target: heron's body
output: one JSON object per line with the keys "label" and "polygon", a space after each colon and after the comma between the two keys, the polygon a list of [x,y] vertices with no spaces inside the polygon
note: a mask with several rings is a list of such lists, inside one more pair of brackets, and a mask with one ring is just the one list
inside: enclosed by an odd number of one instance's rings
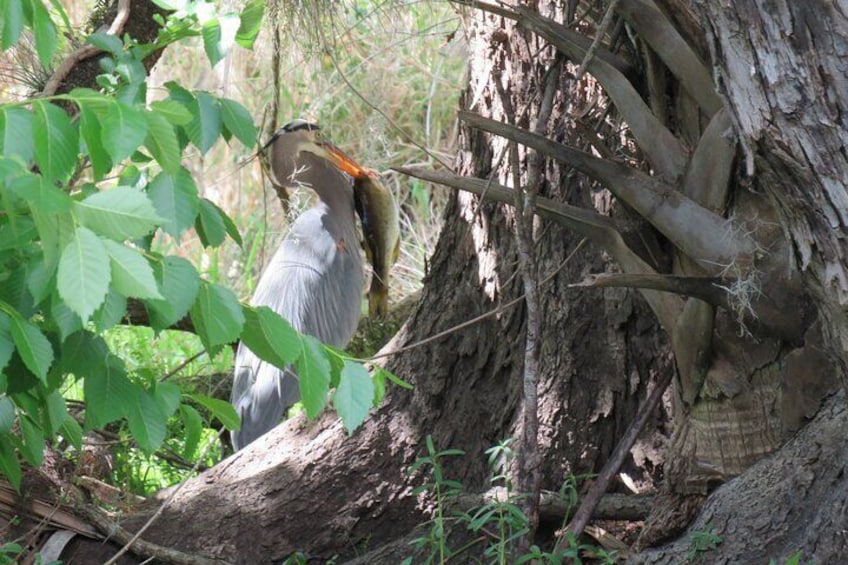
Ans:
{"label": "heron's body", "polygon": [[[251,301],[254,306],[267,306],[289,321],[295,329],[336,347],[345,347],[353,334],[360,318],[363,281],[363,267],[355,224],[352,179],[324,158],[298,148],[296,135],[302,130],[281,133],[270,144],[272,170],[279,184],[308,186],[317,192],[321,201],[298,217],[263,273]],[[240,449],[276,426],[289,408],[300,398],[297,377],[292,368],[280,369],[261,360],[245,344],[240,344],[236,356],[232,401],[241,418],[241,429],[233,434],[233,447]]]}

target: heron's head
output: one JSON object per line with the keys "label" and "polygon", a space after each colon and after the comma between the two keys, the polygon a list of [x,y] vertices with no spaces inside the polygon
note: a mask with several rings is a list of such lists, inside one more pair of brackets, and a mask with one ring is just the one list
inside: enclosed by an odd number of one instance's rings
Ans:
{"label": "heron's head", "polygon": [[367,175],[367,171],[328,140],[317,125],[298,118],[278,130],[264,148],[270,151],[269,157],[271,169],[277,183],[284,186],[294,186],[302,184],[311,185],[315,188],[336,182],[337,173],[341,171],[355,178]]}

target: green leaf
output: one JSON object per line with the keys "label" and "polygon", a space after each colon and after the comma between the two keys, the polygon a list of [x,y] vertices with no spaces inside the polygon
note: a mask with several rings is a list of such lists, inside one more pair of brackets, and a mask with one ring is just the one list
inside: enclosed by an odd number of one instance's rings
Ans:
{"label": "green leaf", "polygon": [[148,134],[145,141],[146,146],[164,171],[176,174],[181,166],[181,150],[173,125],[162,115],[153,111],[149,111],[145,113],[148,125]]}
{"label": "green leaf", "polygon": [[366,369],[361,364],[346,360],[340,376],[340,381],[333,398],[333,405],[341,418],[349,435],[364,421],[372,404],[374,393],[373,383]]}
{"label": "green leaf", "polygon": [[135,400],[131,405],[127,417],[130,431],[141,449],[149,454],[153,452],[160,447],[166,436],[166,428],[167,418],[152,394],[145,390],[135,387]]}
{"label": "green leaf", "polygon": [[183,446],[183,456],[188,459],[192,459],[194,457],[202,435],[203,427],[203,422],[200,413],[190,405],[182,404],[180,407],[180,414],[184,427]]}
{"label": "green leaf", "polygon": [[166,221],[161,225],[164,231],[178,239],[184,231],[192,226],[198,214],[200,203],[197,187],[190,173],[184,167],[180,167],[176,175],[162,171],[151,181],[148,187],[148,195],[152,201],[158,215]]}
{"label": "green leaf", "polygon": [[265,0],[249,0],[245,5],[240,14],[240,25],[235,40],[238,44],[246,49],[252,49],[261,27],[265,3]]}
{"label": "green leaf", "polygon": [[36,100],[32,104],[34,118],[33,123],[34,155],[35,160],[41,171],[48,179],[63,182],[68,180],[76,165],[77,161],[79,140],[77,130],[71,123],[67,115],[63,110],[51,103],[41,100]]}
{"label": "green leaf", "polygon": [[82,449],[83,434],[79,423],[73,418],[69,416],[62,424],[59,430],[59,432],[74,448],[78,450]]}
{"label": "green leaf", "polygon": [[114,290],[109,290],[103,303],[94,313],[91,318],[94,323],[97,330],[102,332],[113,327],[120,322],[123,318],[127,308],[127,298]]}
{"label": "green leaf", "polygon": [[[13,179],[7,184],[10,190],[26,202],[33,213],[52,214],[66,212],[71,209],[72,201],[65,191],[61,190],[41,176],[27,172]],[[39,235],[44,236],[39,230]]]}
{"label": "green leaf", "polygon": [[83,322],[87,321],[95,310],[104,301],[110,282],[110,265],[108,255],[100,238],[86,227],[78,227],[74,238],[65,248],[60,257],[57,275],[57,286],[61,297],[70,308],[79,315]]}
{"label": "green leaf", "polygon": [[11,429],[15,421],[16,414],[15,407],[11,399],[3,393],[0,397],[0,435],[8,433]]}
{"label": "green leaf", "polygon": [[51,302],[51,310],[50,312],[54,322],[59,330],[60,339],[64,340],[84,327],[81,318],[73,311],[60,298],[57,293],[55,297]]}
{"label": "green leaf", "polygon": [[95,182],[100,180],[112,169],[112,162],[109,153],[103,143],[103,133],[100,121],[96,114],[96,112],[86,105],[80,105],[80,132],[86,147],[92,166]]}
{"label": "green leaf", "polygon": [[234,407],[230,402],[198,394],[188,394],[186,396],[204,407],[230,431],[240,429],[240,421]]}
{"label": "green leaf", "polygon": [[220,98],[221,113],[225,127],[239,139],[246,147],[251,148],[255,146],[257,133],[251,114],[244,106],[237,102],[226,98]]}
{"label": "green leaf", "polygon": [[41,0],[31,0],[32,5],[33,17],[32,25],[35,38],[36,49],[41,65],[45,68],[50,68],[53,54],[55,53],[58,40],[56,27]]}
{"label": "green leaf", "polygon": [[2,50],[4,51],[10,48],[17,42],[24,27],[24,13],[22,0],[4,0],[0,3],[0,7],[3,18],[2,23]]}
{"label": "green leaf", "polygon": [[84,391],[86,402],[86,428],[90,429],[103,427],[108,423],[128,415],[139,394],[137,386],[130,382],[126,375],[124,370],[115,363],[103,363],[97,370],[92,370],[84,375]]}
{"label": "green leaf", "polygon": [[240,303],[232,291],[222,286],[204,281],[200,287],[197,298],[190,310],[191,318],[204,345],[208,350],[216,346],[236,341],[242,330],[245,320]]}
{"label": "green leaf", "polygon": [[315,418],[324,408],[329,390],[330,376],[330,364],[324,353],[320,341],[311,336],[303,335],[301,341],[303,345],[299,359],[295,363],[297,370],[300,391],[303,405],[309,418]]}
{"label": "green leaf", "polygon": [[150,199],[143,192],[124,186],[119,186],[112,189],[98,192],[75,204],[74,213],[80,223],[98,234],[117,241],[139,238],[147,235],[155,229],[163,220],[157,213]]}
{"label": "green leaf", "polygon": [[254,308],[245,306],[243,310],[245,318],[245,324],[240,339],[246,345],[261,359],[271,363],[280,368],[284,368],[294,362],[301,354],[300,336],[285,319],[269,308],[264,306]]}
{"label": "green leaf", "polygon": [[195,228],[202,244],[206,247],[216,247],[221,245],[226,237],[227,229],[222,217],[217,206],[207,199],[203,198],[199,204],[199,213],[195,223]]}
{"label": "green leaf", "polygon": [[187,260],[173,256],[168,256],[158,263],[154,263],[154,271],[159,282],[160,294],[167,299],[161,300],[150,300],[146,302],[150,317],[151,325],[155,330],[159,331],[172,325],[184,317],[197,297],[200,286],[200,278],[194,266]]}
{"label": "green leaf", "polygon": [[19,491],[22,477],[21,467],[14,448],[7,435],[0,435],[0,471],[5,476],[16,491]]}
{"label": "green leaf", "polygon": [[167,418],[175,413],[180,404],[181,392],[180,387],[170,382],[157,382],[153,391],[153,395],[163,414]]}
{"label": "green leaf", "polygon": [[52,390],[45,399],[45,409],[46,423],[51,434],[55,434],[59,429],[66,419],[70,417],[65,400],[61,393],[57,390]]}
{"label": "green leaf", "polygon": [[0,138],[0,152],[7,158],[17,156],[25,163],[29,163],[33,159],[34,153],[32,114],[23,108],[11,106],[1,106],[0,111],[0,130],[3,134]]}
{"label": "green leaf", "polygon": [[145,140],[148,134],[148,122],[143,111],[114,101],[109,107],[103,122],[107,126],[102,129],[102,142],[113,163],[119,163],[138,149]]}
{"label": "green leaf", "polygon": [[234,43],[240,26],[240,19],[237,14],[229,13],[219,15],[218,19],[208,21],[202,25],[202,33],[204,48],[210,63],[213,67],[226,56]]}
{"label": "green leaf", "polygon": [[[10,327],[11,317],[1,311],[0,312],[0,375],[3,372],[10,360],[13,352],[15,348],[13,339],[11,335]],[[0,428],[0,433],[2,433],[2,428]]]}
{"label": "green leaf", "polygon": [[151,109],[168,119],[168,121],[177,126],[182,126],[190,123],[193,117],[192,113],[187,109],[185,105],[175,100],[162,100],[151,103]]}
{"label": "green leaf", "polygon": [[123,244],[108,240],[102,240],[110,259],[111,269],[111,284],[116,291],[126,297],[157,299],[163,298],[159,293],[152,269],[147,260],[137,251]]}
{"label": "green leaf", "polygon": [[196,111],[194,118],[186,127],[186,132],[194,145],[204,154],[212,147],[220,135],[222,127],[222,120],[221,111],[218,99],[206,92],[198,91],[195,96],[195,101],[192,109]]}
{"label": "green leaf", "polygon": [[46,384],[47,373],[53,362],[54,354],[51,344],[37,326],[17,316],[12,316],[10,326],[12,336],[18,352],[26,367],[42,381]]}
{"label": "green leaf", "polygon": [[89,35],[86,42],[100,49],[109,53],[117,58],[122,54],[123,48],[123,42],[117,37],[108,33],[100,32]]}
{"label": "green leaf", "polygon": [[21,446],[21,453],[28,463],[37,467],[43,463],[43,455],[45,442],[42,430],[33,422],[27,417],[23,416],[20,418],[22,443]]}

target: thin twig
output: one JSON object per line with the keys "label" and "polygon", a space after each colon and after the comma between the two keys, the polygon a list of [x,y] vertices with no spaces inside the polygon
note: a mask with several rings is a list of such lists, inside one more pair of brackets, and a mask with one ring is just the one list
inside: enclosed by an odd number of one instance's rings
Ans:
{"label": "thin twig", "polygon": [[[102,52],[100,48],[88,44],[80,47],[65,58],[48,80],[41,92],[42,96],[53,96],[62,82],[77,64],[84,60]],[[128,19],[130,12],[130,0],[118,0],[116,17],[112,22],[106,33],[117,37],[121,32]]]}
{"label": "thin twig", "polygon": [[[673,376],[673,371],[669,370],[663,375],[642,405],[639,408],[635,417],[628,427],[583,500],[567,529],[576,537],[582,533],[611,480],[618,471],[628,455],[633,445],[660,401]],[[556,544],[558,549],[565,538],[560,536]]]}
{"label": "thin twig", "polygon": [[611,0],[606,12],[601,22],[598,27],[596,35],[575,74],[575,81],[581,80],[586,71],[588,65],[591,61],[598,49],[605,34],[611,23],[613,15],[619,0]]}

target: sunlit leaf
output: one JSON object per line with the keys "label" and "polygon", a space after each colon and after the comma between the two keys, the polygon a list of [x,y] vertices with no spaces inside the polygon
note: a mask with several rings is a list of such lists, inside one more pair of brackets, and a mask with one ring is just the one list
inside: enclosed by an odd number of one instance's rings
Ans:
{"label": "sunlit leaf", "polygon": [[173,125],[162,115],[157,112],[145,112],[148,128],[148,134],[145,141],[146,146],[164,171],[176,174],[181,166],[181,149]]}
{"label": "sunlit leaf", "polygon": [[235,42],[240,26],[240,19],[237,14],[229,13],[220,15],[217,19],[210,20],[203,24],[201,33],[203,38],[204,48],[210,62],[213,67],[221,60],[225,57]]}
{"label": "sunlit leaf", "polygon": [[7,50],[17,42],[24,27],[24,13],[22,0],[2,0],[0,3],[0,9],[3,16],[2,23],[2,38],[1,43],[3,51]]}
{"label": "sunlit leaf", "polygon": [[286,320],[282,318],[268,307],[263,306],[256,308],[244,307],[245,323],[241,336],[241,341],[246,345],[261,359],[282,368],[294,362],[301,354],[300,336]]}
{"label": "sunlit leaf", "polygon": [[151,266],[145,258],[137,251],[121,243],[109,240],[102,240],[110,257],[111,269],[111,283],[115,290],[124,296],[128,297],[157,299],[162,297],[158,290]]}
{"label": "sunlit leaf", "polygon": [[234,293],[227,288],[213,283],[202,282],[197,298],[190,310],[192,320],[205,347],[210,349],[217,345],[227,344],[236,341],[241,332],[245,321],[240,304]]}
{"label": "sunlit leaf", "polygon": [[98,192],[75,204],[74,213],[80,223],[98,234],[117,241],[142,237],[153,231],[162,221],[149,198],[143,192],[127,187],[119,186],[111,189]]}
{"label": "sunlit leaf", "polygon": [[229,431],[240,429],[240,421],[238,416],[234,407],[230,402],[218,399],[197,394],[190,394],[186,396],[209,410],[214,417],[218,419]]}
{"label": "sunlit leaf", "polygon": [[183,422],[184,430],[183,443],[183,456],[188,459],[192,459],[194,456],[202,436],[203,426],[203,421],[201,416],[197,410],[191,406],[183,403],[180,407],[180,415]]}
{"label": "sunlit leaf", "polygon": [[60,295],[65,302],[83,321],[87,321],[96,308],[102,304],[108,290],[110,279],[110,265],[108,255],[100,238],[90,230],[84,227],[78,227],[74,238],[64,249],[60,258],[57,275],[57,285]]}
{"label": "sunlit leaf", "polygon": [[121,103],[115,102],[110,104],[106,116],[103,120],[102,136],[103,146],[109,154],[113,163],[118,163],[134,153],[145,140],[148,132],[148,123],[142,110]]}
{"label": "sunlit leaf", "polygon": [[330,364],[319,341],[312,336],[304,335],[301,340],[302,346],[301,354],[295,364],[296,365],[302,402],[309,418],[314,418],[322,411],[326,403],[330,381]]}
{"label": "sunlit leaf", "polygon": [[162,226],[163,230],[174,237],[179,238],[183,232],[192,226],[198,214],[200,203],[197,187],[192,176],[183,166],[174,174],[163,172],[159,173],[150,183],[148,187],[148,194],[159,216],[165,220]]}
{"label": "sunlit leaf", "polygon": [[35,39],[36,50],[41,65],[45,68],[50,68],[52,57],[56,50],[58,40],[56,27],[41,0],[31,0],[33,16],[32,26]]}
{"label": "sunlit leaf", "polygon": [[265,4],[265,0],[249,0],[244,6],[240,14],[240,25],[235,40],[239,45],[247,49],[252,49],[261,27]]}
{"label": "sunlit leaf", "polygon": [[69,178],[77,162],[79,140],[77,131],[64,111],[54,104],[41,100],[33,102],[32,106],[34,118],[33,123],[34,154],[35,160],[43,174],[50,179],[64,182]]}
{"label": "sunlit leaf", "polygon": [[355,429],[366,419],[374,397],[374,388],[373,383],[366,369],[361,364],[346,360],[340,376],[340,381],[333,398],[333,405],[343,422],[348,434],[352,434]]}

